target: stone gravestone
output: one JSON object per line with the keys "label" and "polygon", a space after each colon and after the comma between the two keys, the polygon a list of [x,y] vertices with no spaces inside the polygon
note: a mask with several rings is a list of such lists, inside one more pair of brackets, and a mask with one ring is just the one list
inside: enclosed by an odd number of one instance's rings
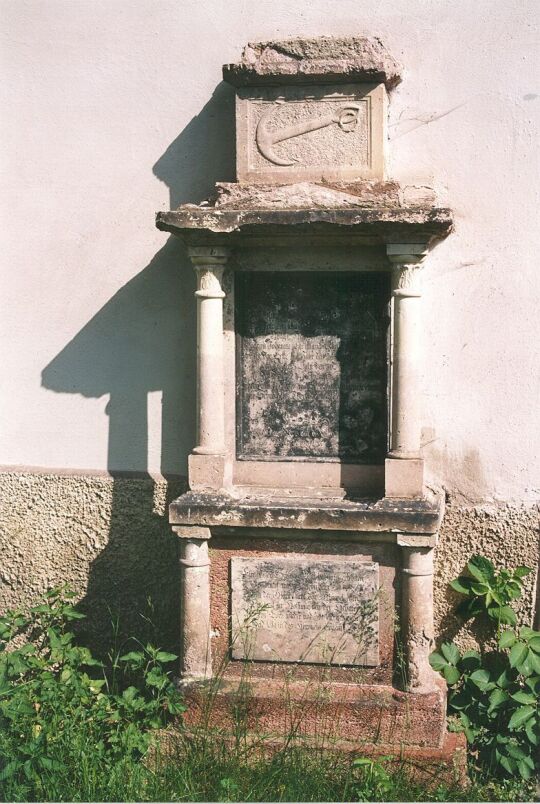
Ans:
{"label": "stone gravestone", "polygon": [[[187,716],[197,720],[196,690],[210,682],[218,726],[226,729],[248,676],[260,730],[274,732],[287,723],[289,703],[303,707],[322,672],[326,684],[317,712],[333,729],[333,737],[353,749],[375,743],[379,752],[447,760],[455,747],[445,729],[445,689],[428,664],[433,635],[433,555],[444,507],[444,496],[424,486],[420,438],[421,265],[432,243],[448,235],[453,224],[450,210],[436,206],[434,193],[427,188],[404,188],[385,178],[387,93],[400,81],[399,67],[379,40],[353,36],[250,43],[238,63],[224,66],[223,76],[236,91],[237,182],[218,184],[213,198],[200,205],[187,204],[157,216],[157,227],[183,238],[197,274],[197,321],[198,442],[189,458],[189,490],[170,504],[170,521],[181,542],[182,610],[182,679],[188,694],[195,695]],[[318,715],[309,714],[301,729],[307,737],[319,734]]]}

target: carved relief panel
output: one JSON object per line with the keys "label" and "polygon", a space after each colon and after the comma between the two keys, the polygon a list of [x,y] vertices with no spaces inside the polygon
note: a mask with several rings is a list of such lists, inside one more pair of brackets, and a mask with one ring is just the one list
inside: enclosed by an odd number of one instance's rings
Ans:
{"label": "carved relief panel", "polygon": [[341,85],[250,88],[237,89],[237,172],[239,181],[262,183],[280,183],[306,180],[349,181],[359,179],[382,179],[384,172],[384,132],[386,113],[386,93],[384,85],[357,84]]}

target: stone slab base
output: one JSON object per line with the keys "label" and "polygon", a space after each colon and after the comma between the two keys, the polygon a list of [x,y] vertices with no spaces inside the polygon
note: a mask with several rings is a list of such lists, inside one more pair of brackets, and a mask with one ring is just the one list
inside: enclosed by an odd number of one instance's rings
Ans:
{"label": "stone slab base", "polygon": [[[422,748],[418,747],[363,743],[359,745],[348,741],[338,741],[322,746],[323,750],[349,755],[353,758],[357,757],[380,758],[386,770],[392,773],[402,772],[413,781],[420,782],[430,789],[443,784],[467,788],[470,782],[467,771],[467,747],[465,734],[445,733],[441,748]],[[264,741],[262,748],[268,755],[283,748],[283,742]],[[310,743],[304,739],[300,744],[307,749],[311,749]]]}
{"label": "stone slab base", "polygon": [[217,728],[232,733],[240,728],[255,736],[263,735],[277,741],[288,739],[292,736],[327,745],[348,744],[348,750],[363,750],[363,746],[392,748],[391,754],[401,755],[403,747],[441,751],[446,733],[446,696],[443,687],[428,693],[407,693],[388,686],[373,686],[335,682],[288,681],[284,679],[232,679],[228,678],[186,686],[187,711],[185,715],[186,725],[193,727],[203,724],[209,728]]}
{"label": "stone slab base", "polygon": [[[405,693],[394,688],[333,683],[314,685],[303,682],[286,683],[274,680],[246,682],[239,679],[234,683],[229,679],[185,686],[187,708],[181,740],[191,736],[206,739],[221,740],[233,744],[241,733],[243,745],[256,755],[270,755],[284,748],[293,746],[314,751],[328,751],[362,757],[384,757],[384,766],[391,771],[403,771],[411,778],[431,786],[443,784],[464,786],[468,785],[465,735],[446,733],[444,690],[421,694]],[[171,732],[164,743],[170,745],[175,736]]]}
{"label": "stone slab base", "polygon": [[[268,758],[285,748],[300,748],[317,754],[322,752],[348,756],[352,759],[357,757],[380,758],[383,765],[390,773],[403,773],[412,780],[423,784],[428,789],[433,789],[442,784],[464,788],[468,787],[466,740],[463,734],[446,733],[441,748],[424,748],[364,743],[360,745],[345,741],[323,744],[303,738],[294,738],[286,742],[282,739],[248,737],[242,740],[242,758],[245,763],[262,757]],[[209,739],[213,747],[220,744],[231,752],[239,749],[235,737],[217,729],[201,733],[196,730],[170,726],[159,733],[157,743],[151,747],[146,761],[151,766],[158,754],[161,759],[169,757],[178,760],[186,746],[186,742],[194,741],[201,746]]]}

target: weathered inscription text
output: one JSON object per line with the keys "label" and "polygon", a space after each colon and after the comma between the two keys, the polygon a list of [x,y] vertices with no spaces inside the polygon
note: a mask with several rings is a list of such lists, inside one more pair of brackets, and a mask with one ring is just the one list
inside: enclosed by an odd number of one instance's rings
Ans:
{"label": "weathered inscription text", "polygon": [[388,286],[387,277],[374,274],[286,272],[237,274],[238,367],[237,452],[240,459],[274,459],[300,458],[339,459],[367,464],[383,463],[386,450],[386,347]]}
{"label": "weathered inscription text", "polygon": [[257,559],[233,558],[231,562],[232,596],[232,657],[238,659],[374,666],[378,664],[378,564],[358,561],[295,559],[291,558]]}

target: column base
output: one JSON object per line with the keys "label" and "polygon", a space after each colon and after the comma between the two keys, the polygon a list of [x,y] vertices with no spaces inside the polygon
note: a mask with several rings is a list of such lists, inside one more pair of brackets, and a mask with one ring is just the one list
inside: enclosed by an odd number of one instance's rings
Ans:
{"label": "column base", "polygon": [[219,455],[191,454],[188,458],[188,474],[189,486],[192,491],[199,492],[204,492],[219,491],[225,489],[226,460],[224,455]]}
{"label": "column base", "polygon": [[424,462],[422,458],[410,459],[398,459],[389,457],[385,461],[385,497],[390,498],[422,498],[424,489]]}

